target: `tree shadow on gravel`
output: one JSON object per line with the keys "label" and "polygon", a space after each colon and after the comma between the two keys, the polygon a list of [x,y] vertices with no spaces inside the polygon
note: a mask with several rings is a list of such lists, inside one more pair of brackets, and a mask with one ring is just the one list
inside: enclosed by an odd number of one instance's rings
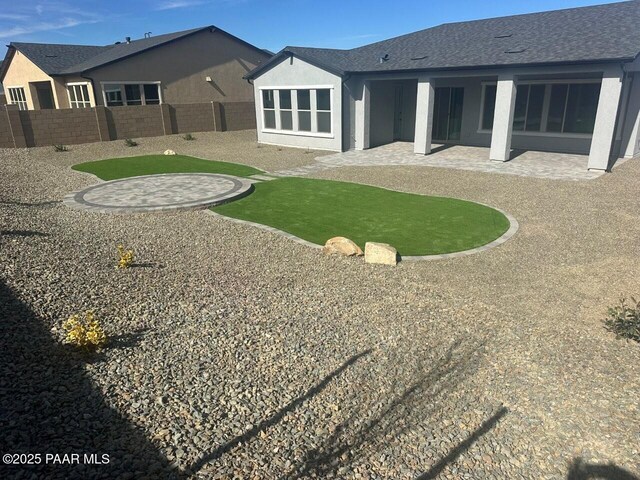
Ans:
{"label": "tree shadow on gravel", "polygon": [[28,202],[8,201],[4,201],[0,200],[0,205],[17,206],[33,207],[31,206],[39,207],[43,207],[57,205],[63,202],[60,200],[48,201],[38,202],[31,202],[33,203]]}
{"label": "tree shadow on gravel", "polygon": [[492,429],[504,415],[508,414],[508,410],[506,407],[502,407],[469,436],[466,440],[462,442],[453,449],[444,457],[433,466],[426,472],[419,476],[416,480],[428,480],[435,479],[444,469],[448,465],[456,461],[457,458],[464,453],[482,436]]}
{"label": "tree shadow on gravel", "polygon": [[[145,436],[144,432],[130,423],[119,413],[107,404],[102,394],[85,373],[82,362],[68,354],[68,350],[51,336],[46,323],[25,305],[4,282],[0,281],[0,454],[21,453],[42,454],[40,465],[0,465],[0,478],[113,478],[128,474],[132,478],[178,478],[182,476]],[[79,454],[79,464],[46,464],[46,454]],[[109,464],[86,464],[83,454],[96,454],[99,460],[104,453],[109,456]]]}
{"label": "tree shadow on gravel", "polygon": [[249,430],[220,446],[211,452],[203,456],[186,471],[194,474],[208,463],[216,460],[240,444],[245,443],[255,437],[262,431],[280,422],[286,415],[300,406],[307,400],[318,394],[327,387],[330,382],[363,357],[370,354],[371,350],[369,349],[351,357],[337,369],[333,371],[323,378],[323,380],[289,403],[273,415],[259,423]]}
{"label": "tree shadow on gravel", "polygon": [[[340,475],[340,469],[347,466],[365,455],[380,452],[388,443],[397,438],[411,428],[410,419],[412,414],[419,413],[420,420],[430,419],[435,426],[442,421],[438,416],[441,406],[437,406],[454,388],[476,370],[475,355],[482,345],[468,346],[461,341],[452,345],[441,358],[429,367],[419,366],[417,380],[400,394],[390,399],[381,397],[372,405],[357,405],[357,401],[352,401],[352,414],[336,428],[334,432],[322,441],[322,445],[307,452],[303,461],[283,477],[291,479],[314,477],[322,478]],[[376,411],[380,412],[374,416],[369,414]]]}
{"label": "tree shadow on gravel", "polygon": [[0,236],[9,236],[32,237],[47,237],[50,235],[45,233],[37,231],[25,230],[0,230]]}
{"label": "tree shadow on gravel", "polygon": [[575,458],[567,474],[567,480],[640,480],[640,478],[627,470],[612,464],[600,464],[586,463],[580,458]]}

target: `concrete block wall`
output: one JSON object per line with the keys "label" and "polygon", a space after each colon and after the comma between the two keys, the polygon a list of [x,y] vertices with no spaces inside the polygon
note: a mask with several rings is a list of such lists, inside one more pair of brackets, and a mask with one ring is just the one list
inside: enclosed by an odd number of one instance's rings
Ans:
{"label": "concrete block wall", "polygon": [[193,104],[159,105],[113,107],[109,108],[101,106],[85,109],[38,110],[19,111],[15,105],[0,106],[0,148],[47,146],[57,144],[74,144],[195,132],[256,129],[255,110],[253,102],[241,102],[222,104],[215,102]]}
{"label": "concrete block wall", "polygon": [[23,111],[19,112],[25,139],[27,145],[79,144],[100,141],[95,110],[91,109],[67,109],[63,110],[43,110]]}
{"label": "concrete block wall", "polygon": [[210,103],[203,103],[199,104],[174,104],[170,105],[171,117],[171,125],[173,133],[187,133],[207,131],[215,131],[220,129],[216,124],[214,117],[214,104]]}
{"label": "concrete block wall", "polygon": [[222,128],[223,131],[228,131],[252,129],[256,129],[256,114],[254,102],[230,102],[228,103],[221,104]]}
{"label": "concrete block wall", "polygon": [[112,140],[120,139],[141,137],[160,136],[165,134],[165,128],[163,125],[163,117],[160,105],[147,105],[143,106],[127,106],[107,108],[107,122],[109,126],[110,134]]}

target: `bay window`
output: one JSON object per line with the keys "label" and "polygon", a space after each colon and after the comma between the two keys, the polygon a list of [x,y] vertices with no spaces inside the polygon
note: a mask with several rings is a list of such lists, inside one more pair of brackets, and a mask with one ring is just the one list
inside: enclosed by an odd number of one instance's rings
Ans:
{"label": "bay window", "polygon": [[279,89],[273,88],[261,89],[263,129],[283,133],[307,135],[328,136],[333,133],[332,116],[332,88],[315,88],[285,88]]}
{"label": "bay window", "polygon": [[[592,81],[555,82],[551,83],[534,82],[528,83],[522,83],[517,86],[513,125],[513,133],[532,133],[530,132],[557,134],[592,134],[595,123],[601,83]],[[484,84],[482,98],[482,109],[480,115],[480,131],[491,131],[493,124],[494,113],[496,98],[496,84]]]}

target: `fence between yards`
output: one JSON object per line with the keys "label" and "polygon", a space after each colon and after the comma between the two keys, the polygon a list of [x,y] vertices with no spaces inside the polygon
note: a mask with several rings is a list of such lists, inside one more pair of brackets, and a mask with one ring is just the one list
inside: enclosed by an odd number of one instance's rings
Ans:
{"label": "fence between yards", "polygon": [[75,144],[193,132],[256,129],[254,102],[231,102],[227,103],[211,102],[191,104],[169,104],[138,106],[106,107],[102,106],[83,109],[39,110],[19,111],[15,105],[0,105],[0,148],[18,148],[64,144]]}

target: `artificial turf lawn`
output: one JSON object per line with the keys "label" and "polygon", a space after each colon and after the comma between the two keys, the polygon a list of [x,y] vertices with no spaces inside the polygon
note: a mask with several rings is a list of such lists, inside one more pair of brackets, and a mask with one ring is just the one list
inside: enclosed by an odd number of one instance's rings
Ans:
{"label": "artificial turf lawn", "polygon": [[265,173],[255,168],[234,163],[207,160],[181,155],[146,155],[142,156],[119,158],[76,164],[71,168],[75,170],[94,174],[105,181],[128,177],[154,174],[171,173],[218,173],[246,177],[251,175]]}
{"label": "artificial turf lawn", "polygon": [[284,178],[255,184],[255,192],[245,198],[213,208],[216,213],[274,227],[314,243],[322,245],[330,238],[336,236],[348,237],[364,249],[367,240],[392,244],[401,255],[426,255],[456,252],[484,245],[496,239],[508,230],[510,223],[503,214],[491,208],[475,203],[461,200],[404,193],[354,183],[298,178]]}

